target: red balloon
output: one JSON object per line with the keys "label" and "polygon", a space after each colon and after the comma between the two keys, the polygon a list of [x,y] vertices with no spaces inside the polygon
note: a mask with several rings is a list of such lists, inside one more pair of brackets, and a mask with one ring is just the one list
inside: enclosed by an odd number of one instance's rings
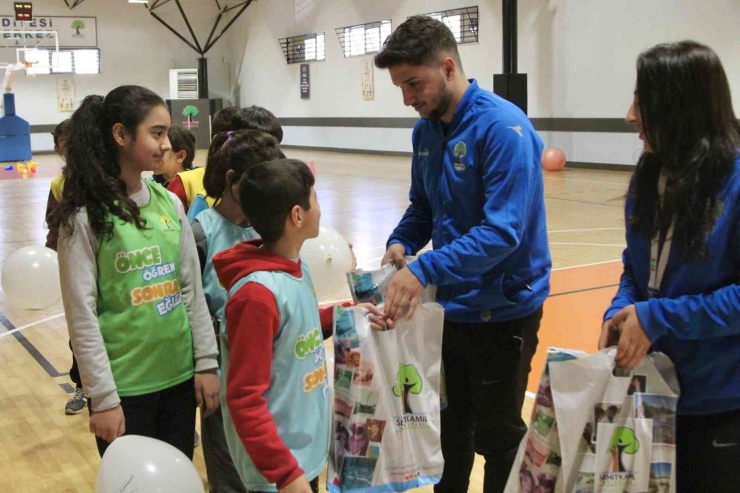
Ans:
{"label": "red balloon", "polygon": [[564,167],[567,161],[565,154],[561,149],[554,147],[549,147],[544,150],[542,157],[542,165],[545,170],[550,171],[559,171]]}

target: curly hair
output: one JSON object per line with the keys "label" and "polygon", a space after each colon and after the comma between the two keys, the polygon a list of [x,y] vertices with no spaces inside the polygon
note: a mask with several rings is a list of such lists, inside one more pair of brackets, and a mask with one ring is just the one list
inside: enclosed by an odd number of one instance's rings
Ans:
{"label": "curly hair", "polygon": [[[636,95],[645,138],[651,149],[640,157],[628,194],[631,211],[627,221],[642,235],[651,238],[657,228],[664,235],[675,218],[675,226],[672,240],[681,259],[701,261],[709,257],[707,236],[712,230],[721,205],[718,196],[732,172],[740,147],[740,125],[734,113],[728,81],[719,57],[708,47],[692,41],[658,45],[642,53],[637,60],[637,74]],[[669,175],[662,213],[658,212],[659,197],[657,184],[662,169]]]}
{"label": "curly hair", "polygon": [[428,65],[440,60],[440,54],[446,54],[454,58],[458,67],[462,67],[455,37],[446,24],[428,16],[412,16],[399,26],[386,40],[381,51],[374,59],[375,66],[380,69],[392,68],[397,65],[406,64],[417,66]]}
{"label": "curly hair", "polygon": [[64,187],[60,204],[51,215],[50,227],[66,226],[70,231],[74,229],[74,217],[82,207],[86,208],[90,226],[96,238],[113,237],[113,223],[107,218],[110,213],[125,222],[134,223],[140,230],[146,227],[135,202],[127,196],[125,183],[118,178],[121,172],[117,147],[113,137],[112,127],[117,123],[121,123],[127,133],[135,138],[138,125],[146,118],[152,108],[166,105],[160,96],[146,88],[131,85],[117,87],[104,97],[96,95],[86,97],[73,115],[66,141],[66,165],[63,169]]}

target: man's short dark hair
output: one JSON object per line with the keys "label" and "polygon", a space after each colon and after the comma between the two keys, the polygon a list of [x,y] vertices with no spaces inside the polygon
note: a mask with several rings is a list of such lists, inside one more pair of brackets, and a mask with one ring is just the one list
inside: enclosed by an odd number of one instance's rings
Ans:
{"label": "man's short dark hair", "polygon": [[285,222],[294,206],[299,205],[305,210],[309,210],[311,190],[314,184],[314,177],[306,163],[295,159],[280,159],[254,165],[245,172],[240,183],[240,201],[242,209],[252,226],[266,243],[273,243],[279,240],[284,234]]}
{"label": "man's short dark hair", "polygon": [[459,65],[460,59],[456,40],[450,29],[442,22],[428,16],[413,16],[408,19],[397,28],[385,42],[382,50],[375,58],[375,67],[382,69],[391,68],[397,65],[406,64],[418,66],[431,64],[440,60],[440,54],[446,54],[454,58]]}

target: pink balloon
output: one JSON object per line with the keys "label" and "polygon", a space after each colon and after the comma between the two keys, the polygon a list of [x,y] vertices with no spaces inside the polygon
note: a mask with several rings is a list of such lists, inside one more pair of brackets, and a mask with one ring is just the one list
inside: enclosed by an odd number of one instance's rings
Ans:
{"label": "pink balloon", "polygon": [[542,165],[545,170],[550,171],[559,171],[564,167],[567,161],[565,154],[561,149],[554,147],[549,147],[544,150],[542,157]]}

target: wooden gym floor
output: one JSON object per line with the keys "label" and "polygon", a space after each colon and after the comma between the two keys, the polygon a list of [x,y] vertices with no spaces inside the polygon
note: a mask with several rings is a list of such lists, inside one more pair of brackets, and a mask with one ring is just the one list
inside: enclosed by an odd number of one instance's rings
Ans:
{"label": "wooden gym floor", "polygon": [[[0,492],[93,492],[99,459],[86,414],[66,416],[62,410],[73,388],[67,374],[71,360],[61,302],[43,311],[25,311],[10,307],[0,289]],[[595,351],[603,311],[615,293],[621,271],[621,254],[624,247],[623,199],[630,173],[570,169],[544,175],[550,245],[553,259],[552,293],[546,304],[539,345],[528,390],[535,391],[548,345]],[[403,158],[286,150],[289,157],[315,161],[317,172],[317,191],[322,210],[322,224],[336,228],[354,247],[360,266],[377,266],[384,252],[384,243],[406,208],[410,180],[409,159]],[[6,258],[17,248],[45,243],[44,213],[51,179],[58,174],[62,163],[56,155],[37,156],[38,171],[25,179],[17,171],[0,171],[0,271]],[[471,479],[470,492],[482,492],[483,459],[477,458]],[[196,449],[195,465],[206,480],[201,448]],[[531,398],[523,411],[527,423],[531,409]],[[24,329],[4,338],[2,333],[15,328]],[[200,151],[195,163],[203,164],[206,156]],[[431,486],[417,491],[432,492]]]}

